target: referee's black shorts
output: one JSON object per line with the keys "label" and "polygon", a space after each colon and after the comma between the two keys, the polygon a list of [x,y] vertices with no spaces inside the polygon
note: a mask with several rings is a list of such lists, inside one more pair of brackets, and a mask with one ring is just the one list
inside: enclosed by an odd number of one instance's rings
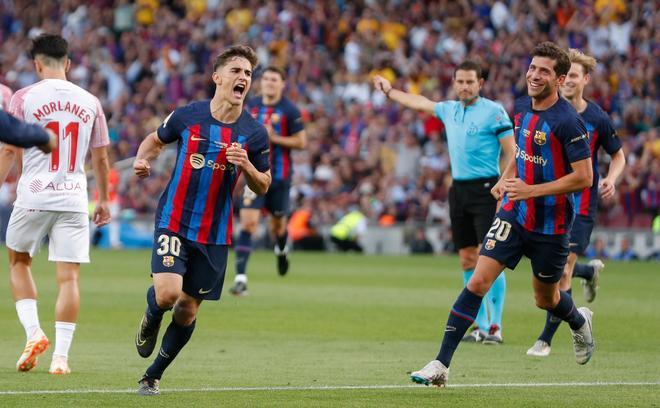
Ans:
{"label": "referee's black shorts", "polygon": [[497,177],[472,180],[454,180],[449,192],[450,217],[453,241],[457,250],[468,247],[479,245],[490,227],[496,211],[497,202],[489,192],[497,181]]}

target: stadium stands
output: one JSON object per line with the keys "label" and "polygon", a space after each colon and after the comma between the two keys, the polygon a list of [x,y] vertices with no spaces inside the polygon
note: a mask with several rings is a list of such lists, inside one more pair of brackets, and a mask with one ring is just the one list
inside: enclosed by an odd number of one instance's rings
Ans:
{"label": "stadium stands", "polygon": [[[140,142],[175,106],[210,95],[210,58],[227,44],[243,42],[255,47],[264,65],[275,64],[288,70],[288,96],[304,109],[310,149],[296,154],[294,192],[313,201],[318,224],[332,224],[350,206],[359,202],[374,225],[386,213],[400,222],[446,222],[447,186],[450,181],[442,122],[399,108],[371,89],[368,79],[377,73],[395,80],[397,87],[438,99],[452,97],[450,86],[453,68],[466,57],[480,61],[489,75],[482,94],[501,103],[511,112],[514,98],[524,92],[523,78],[529,49],[535,43],[549,38],[567,47],[580,47],[601,61],[586,92],[611,115],[621,137],[629,164],[623,174],[616,201],[602,204],[600,222],[614,226],[650,228],[650,219],[657,214],[660,200],[660,150],[657,58],[660,52],[658,17],[653,0],[635,2],[519,1],[486,0],[422,2],[407,0],[393,2],[223,1],[214,0],[183,2],[82,0],[37,3],[19,0],[0,4],[0,81],[15,90],[36,81],[27,50],[29,38],[43,31],[61,32],[71,43],[73,66],[68,76],[100,98],[107,113],[115,158],[119,160],[133,157]],[[125,171],[120,188],[122,206],[143,215],[152,213],[166,181],[167,167],[160,174],[140,182]]]}

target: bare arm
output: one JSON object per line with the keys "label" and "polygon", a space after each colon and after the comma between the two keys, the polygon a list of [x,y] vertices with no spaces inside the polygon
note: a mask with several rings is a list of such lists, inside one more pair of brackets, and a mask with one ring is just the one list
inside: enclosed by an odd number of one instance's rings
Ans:
{"label": "bare arm", "polygon": [[516,145],[513,136],[508,136],[499,139],[502,150],[500,164],[501,162],[501,170],[503,174],[510,162],[515,156],[515,149]]}
{"label": "bare arm", "polygon": [[592,185],[593,179],[593,174],[591,157],[571,163],[572,172],[556,180],[550,182],[539,184],[529,185],[519,178],[507,178],[505,181],[505,190],[509,198],[513,201],[523,200],[531,198],[568,193],[581,190]]}
{"label": "bare arm", "polygon": [[609,167],[607,176],[600,182],[600,196],[605,199],[612,197],[615,193],[616,189],[615,187],[618,179],[624,169],[626,160],[625,155],[622,148],[621,148],[612,155],[612,159]]}
{"label": "bare arm", "polygon": [[0,185],[5,182],[7,176],[13,167],[19,155],[19,148],[5,144],[5,145],[0,146]]}
{"label": "bare arm", "polygon": [[150,161],[158,157],[162,151],[165,145],[159,138],[156,132],[152,132],[146,137],[140,145],[133,166],[135,174],[141,178],[146,177],[150,175]]}
{"label": "bare arm", "polygon": [[92,220],[98,227],[109,223],[111,217],[109,209],[109,191],[108,187],[109,167],[109,160],[106,146],[96,148],[92,148],[91,151],[92,167],[95,174],[96,184],[99,196],[98,202],[93,215]]}
{"label": "bare arm", "polygon": [[302,130],[292,135],[288,136],[283,136],[275,134],[271,125],[266,126],[268,133],[270,142],[281,146],[290,149],[305,149],[307,141],[305,130]]}
{"label": "bare arm", "polygon": [[491,190],[491,194],[496,200],[500,200],[505,192],[505,180],[512,178],[515,174],[515,155],[512,155],[509,160],[508,163],[502,172],[502,174],[499,180]]}
{"label": "bare arm", "polygon": [[435,107],[436,103],[423,96],[404,92],[393,88],[390,82],[386,79],[378,75],[376,75],[373,80],[374,87],[380,90],[390,99],[408,108],[429,113],[430,114],[435,114]]}
{"label": "bare arm", "polygon": [[259,195],[265,194],[270,186],[271,182],[271,175],[270,170],[263,172],[258,171],[249,159],[246,150],[241,147],[240,144],[232,144],[226,151],[227,161],[239,167],[245,176],[248,187],[255,193]]}

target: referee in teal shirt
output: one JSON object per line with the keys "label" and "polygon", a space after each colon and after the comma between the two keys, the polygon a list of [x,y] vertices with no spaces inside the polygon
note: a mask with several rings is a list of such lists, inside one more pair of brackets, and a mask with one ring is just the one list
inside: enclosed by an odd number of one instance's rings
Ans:
{"label": "referee in teal shirt", "polygon": [[[423,96],[404,92],[393,88],[389,80],[377,75],[373,80],[375,88],[381,90],[390,99],[408,108],[433,114],[445,124],[453,183],[449,192],[450,219],[454,245],[458,251],[464,276],[464,285],[470,279],[477,261],[479,246],[490,227],[498,204],[490,193],[500,174],[500,152],[504,152],[504,164],[515,152],[512,122],[501,105],[488,99],[480,97],[479,93],[484,82],[480,66],[473,61],[465,61],[454,72],[453,89],[459,100],[434,102]],[[464,337],[463,341],[496,344],[502,343],[502,314],[506,291],[505,277],[503,272],[485,297],[475,323],[475,327]]]}

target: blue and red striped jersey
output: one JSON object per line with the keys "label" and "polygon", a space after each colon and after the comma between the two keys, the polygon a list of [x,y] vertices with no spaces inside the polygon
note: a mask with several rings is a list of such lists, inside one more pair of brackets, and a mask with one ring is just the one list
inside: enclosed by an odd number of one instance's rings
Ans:
{"label": "blue and red striped jersey", "polygon": [[176,161],[170,181],[160,199],[156,215],[156,227],[166,229],[190,240],[205,244],[227,245],[231,244],[232,226],[232,191],[241,172],[226,160],[226,148],[233,143],[239,143],[247,150],[249,159],[258,171],[263,172],[269,170],[269,148],[267,130],[243,110],[236,122],[227,124],[217,121],[211,114],[209,100],[192,103],[177,109],[167,117],[157,131],[159,139],[165,143],[178,142]]}
{"label": "blue and red striped jersey", "polygon": [[581,114],[586,126],[589,136],[589,143],[592,156],[593,170],[593,185],[580,192],[574,193],[575,209],[576,214],[587,216],[595,217],[598,199],[599,174],[598,171],[598,151],[601,146],[610,155],[616,153],[622,146],[611,121],[608,115],[595,103],[588,101],[587,107]]}
{"label": "blue and red striped jersey", "polygon": [[[293,135],[304,129],[304,126],[299,109],[287,97],[282,97],[278,103],[274,105],[265,105],[260,97],[256,97],[249,100],[247,104],[247,108],[251,115],[261,123],[265,125],[270,124],[273,128],[275,134],[285,137]],[[270,156],[272,177],[273,181],[280,180],[291,180],[293,171],[290,149],[284,147],[276,144],[271,144],[271,152]]]}
{"label": "blue and red striped jersey", "polygon": [[[524,97],[516,100],[514,112],[514,136],[516,140],[516,176],[529,185],[545,183],[559,179],[572,171],[571,163],[585,159],[590,157],[587,132],[583,121],[569,102],[562,98],[548,109],[541,111],[532,110],[531,97]],[[574,215],[573,194],[559,194],[511,202],[505,194],[502,205],[505,210],[515,212],[517,222],[530,231],[545,234],[563,234],[568,231],[572,223]]]}

